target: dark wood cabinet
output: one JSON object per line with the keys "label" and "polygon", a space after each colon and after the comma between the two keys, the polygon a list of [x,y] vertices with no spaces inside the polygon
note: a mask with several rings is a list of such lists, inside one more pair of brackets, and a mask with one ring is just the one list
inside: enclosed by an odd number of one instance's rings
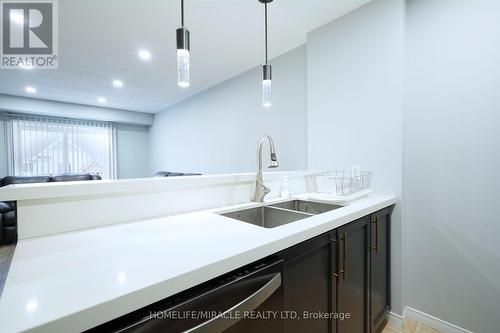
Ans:
{"label": "dark wood cabinet", "polygon": [[393,206],[387,208],[280,252],[278,256],[284,260],[284,310],[295,312],[302,316],[304,312],[337,314],[341,316],[350,315],[348,319],[327,319],[305,320],[287,319],[284,323],[285,332],[290,333],[302,332],[359,333],[377,333],[383,326],[390,308],[390,222]]}
{"label": "dark wood cabinet", "polygon": [[285,332],[292,333],[314,332],[317,333],[328,333],[330,322],[328,319],[306,319],[304,315],[316,313],[330,313],[330,289],[331,285],[330,274],[330,241],[329,234],[324,234],[299,244],[278,254],[280,258],[284,259],[284,274],[283,278],[284,296],[284,310],[296,313],[301,319],[293,318],[285,319],[284,324]]}
{"label": "dark wood cabinet", "polygon": [[368,216],[337,229],[338,257],[337,304],[337,309],[338,313],[349,314],[349,319],[338,320],[338,333],[369,333],[370,328],[368,323],[369,313],[368,307],[369,291],[369,254],[370,217]]}
{"label": "dark wood cabinet", "polygon": [[378,332],[385,324],[387,315],[391,307],[391,290],[390,286],[391,258],[391,214],[394,207],[389,207],[370,215],[370,221],[371,237],[370,254],[370,298],[369,302],[370,308],[370,327],[372,333]]}

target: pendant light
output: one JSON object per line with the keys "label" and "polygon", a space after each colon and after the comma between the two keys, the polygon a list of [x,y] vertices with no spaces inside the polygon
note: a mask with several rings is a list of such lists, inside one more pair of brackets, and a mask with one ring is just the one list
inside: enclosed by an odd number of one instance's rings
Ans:
{"label": "pendant light", "polygon": [[274,0],[260,0],[258,1],[264,4],[265,14],[265,63],[263,66],[263,77],[262,84],[263,102],[263,106],[267,108],[271,106],[272,96],[272,67],[268,63],[268,35],[267,4]]}
{"label": "pendant light", "polygon": [[178,70],[178,86],[185,88],[190,86],[190,34],[189,30],[185,28],[184,23],[184,0],[180,0],[180,17],[181,25],[176,31],[177,58]]}

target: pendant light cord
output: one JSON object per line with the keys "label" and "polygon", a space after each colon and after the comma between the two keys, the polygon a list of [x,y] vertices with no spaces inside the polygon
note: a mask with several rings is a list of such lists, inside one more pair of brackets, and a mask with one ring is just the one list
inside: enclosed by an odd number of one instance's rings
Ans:
{"label": "pendant light cord", "polygon": [[265,4],[265,63],[267,66],[268,62],[268,25],[267,16],[268,18],[267,11],[267,1]]}
{"label": "pendant light cord", "polygon": [[181,0],[181,8],[180,12],[181,16],[181,27],[184,27],[184,0]]}

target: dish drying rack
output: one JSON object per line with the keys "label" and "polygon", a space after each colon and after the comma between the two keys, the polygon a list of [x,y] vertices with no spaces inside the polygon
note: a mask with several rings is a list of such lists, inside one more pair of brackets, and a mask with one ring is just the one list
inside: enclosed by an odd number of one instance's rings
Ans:
{"label": "dish drying rack", "polygon": [[305,178],[306,188],[309,193],[322,193],[338,197],[347,197],[362,191],[368,190],[370,188],[372,179],[372,172],[368,171],[327,171],[306,175]]}

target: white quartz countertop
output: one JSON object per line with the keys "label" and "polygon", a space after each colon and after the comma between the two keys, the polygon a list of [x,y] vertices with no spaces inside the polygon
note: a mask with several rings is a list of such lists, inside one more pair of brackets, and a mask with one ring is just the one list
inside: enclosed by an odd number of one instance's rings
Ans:
{"label": "white quartz countertop", "polygon": [[396,197],[390,196],[371,195],[335,210],[275,228],[268,229],[215,214],[241,207],[259,205],[254,203],[227,208],[215,209],[167,217],[19,241],[16,247],[0,302],[0,320],[2,333],[23,331],[42,332],[80,332],[108,321],[262,258],[396,203]]}

